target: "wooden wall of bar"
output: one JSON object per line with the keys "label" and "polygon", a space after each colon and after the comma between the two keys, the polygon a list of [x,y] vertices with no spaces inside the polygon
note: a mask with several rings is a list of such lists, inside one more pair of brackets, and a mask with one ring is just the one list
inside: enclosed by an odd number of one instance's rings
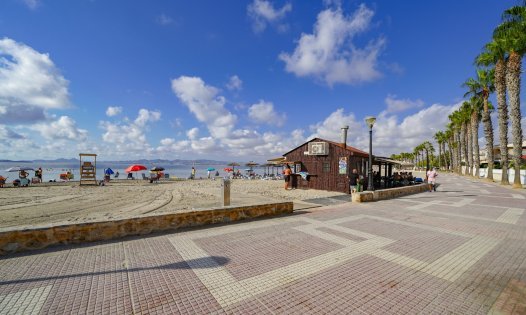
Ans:
{"label": "wooden wall of bar", "polygon": [[[349,187],[348,176],[354,167],[357,169],[359,174],[366,176],[366,170],[368,157],[355,153],[341,145],[337,145],[329,142],[329,155],[307,155],[304,153],[308,151],[308,142],[285,154],[286,161],[295,162],[294,165],[301,164],[301,171],[310,173],[307,180],[306,180],[297,175],[293,175],[293,187],[308,189],[308,188],[349,193]],[[347,157],[347,166],[345,174],[340,174],[339,169],[339,162],[342,157]],[[299,171],[293,168],[293,171]]]}

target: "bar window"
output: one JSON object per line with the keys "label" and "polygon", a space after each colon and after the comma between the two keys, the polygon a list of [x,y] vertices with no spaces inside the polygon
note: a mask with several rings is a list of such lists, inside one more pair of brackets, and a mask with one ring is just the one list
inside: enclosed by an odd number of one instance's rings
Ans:
{"label": "bar window", "polygon": [[324,162],[323,165],[323,172],[326,173],[330,172],[330,163],[326,162]]}

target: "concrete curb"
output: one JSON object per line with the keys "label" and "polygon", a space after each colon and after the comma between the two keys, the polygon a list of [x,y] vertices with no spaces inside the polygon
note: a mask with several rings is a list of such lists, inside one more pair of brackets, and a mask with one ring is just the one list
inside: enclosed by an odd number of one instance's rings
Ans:
{"label": "concrete curb", "polygon": [[176,230],[189,227],[200,226],[219,223],[226,223],[245,219],[278,215],[293,212],[293,202],[283,202],[239,207],[229,207],[171,214],[151,215],[111,221],[94,222],[75,224],[34,226],[27,228],[14,227],[0,229],[0,255],[43,248],[54,245],[63,244],[74,244],[115,239],[127,236],[142,235],[161,231]]}
{"label": "concrete curb", "polygon": [[352,194],[352,202],[368,202],[389,199],[396,198],[402,196],[424,192],[429,190],[427,183],[421,184],[387,189],[374,191],[368,191],[356,193]]}

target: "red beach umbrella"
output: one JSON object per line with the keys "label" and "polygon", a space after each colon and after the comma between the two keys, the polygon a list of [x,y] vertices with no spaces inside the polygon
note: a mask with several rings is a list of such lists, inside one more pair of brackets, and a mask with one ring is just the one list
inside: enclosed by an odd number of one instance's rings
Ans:
{"label": "red beach umbrella", "polygon": [[147,170],[147,168],[143,165],[132,165],[125,169],[125,172],[129,173],[130,172],[137,172],[143,170]]}
{"label": "red beach umbrella", "polygon": [[224,171],[227,172],[231,172],[234,170],[231,168],[224,168]]}

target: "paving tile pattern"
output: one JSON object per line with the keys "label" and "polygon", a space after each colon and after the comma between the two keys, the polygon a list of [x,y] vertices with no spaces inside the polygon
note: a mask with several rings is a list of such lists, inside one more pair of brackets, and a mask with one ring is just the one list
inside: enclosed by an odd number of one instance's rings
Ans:
{"label": "paving tile pattern", "polygon": [[11,314],[526,314],[526,192],[458,176],[442,174],[438,191],[366,204],[336,204],[300,212],[289,216],[146,237],[129,238],[123,241],[54,248],[0,258],[0,315]]}

